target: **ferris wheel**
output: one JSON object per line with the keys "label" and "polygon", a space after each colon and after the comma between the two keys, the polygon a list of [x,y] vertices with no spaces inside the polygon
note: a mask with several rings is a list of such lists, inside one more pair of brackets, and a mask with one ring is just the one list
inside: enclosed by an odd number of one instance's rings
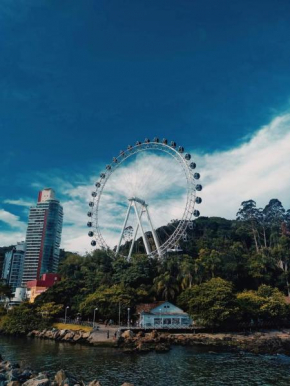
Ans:
{"label": "ferris wheel", "polygon": [[[102,249],[115,256],[122,255],[130,259],[134,250],[139,245],[149,257],[157,257],[162,258],[166,253],[177,245],[179,240],[186,237],[186,229],[192,227],[192,217],[199,217],[200,212],[194,208],[196,204],[200,204],[203,200],[196,194],[203,189],[198,182],[200,174],[195,171],[196,165],[189,153],[185,153],[183,146],[177,146],[174,141],[168,142],[166,138],[161,141],[155,137],[152,142],[146,138],[144,142],[137,141],[134,146],[129,145],[126,150],[122,150],[118,156],[113,158],[111,162],[100,175],[95,184],[95,189],[91,194],[92,198],[89,203],[90,209],[87,214],[89,218],[87,225],[90,229],[88,235],[92,238],[91,245]],[[174,189],[179,192],[183,189],[182,199],[175,200],[179,205],[178,211],[174,212],[172,204],[173,200],[169,193]],[[168,224],[159,224],[165,213],[178,213],[179,219],[168,221]],[[172,182],[172,174],[177,175],[180,171],[180,177]],[[153,160],[149,174],[148,160]],[[107,239],[112,239],[115,246],[110,246]],[[162,166],[162,174],[158,173],[158,165]],[[170,203],[166,206],[162,208],[164,202]],[[168,192],[162,187],[166,184]]]}

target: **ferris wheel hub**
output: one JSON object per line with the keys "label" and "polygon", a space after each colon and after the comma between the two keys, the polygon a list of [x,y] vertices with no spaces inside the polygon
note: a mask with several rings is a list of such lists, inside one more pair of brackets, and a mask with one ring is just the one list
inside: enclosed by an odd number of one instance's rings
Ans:
{"label": "ferris wheel hub", "polygon": [[144,206],[148,206],[145,201],[137,197],[134,197],[127,199],[131,202],[136,202]]}

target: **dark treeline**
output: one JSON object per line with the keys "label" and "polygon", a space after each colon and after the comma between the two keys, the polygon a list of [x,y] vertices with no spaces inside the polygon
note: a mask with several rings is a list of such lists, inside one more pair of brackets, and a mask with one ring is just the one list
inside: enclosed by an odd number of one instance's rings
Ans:
{"label": "dark treeline", "polygon": [[290,210],[286,211],[279,200],[273,198],[265,208],[261,209],[256,208],[256,203],[252,200],[242,202],[235,221],[214,217],[201,217],[195,221],[192,229],[187,229],[187,242],[180,241],[181,253],[170,253],[162,260],[148,258],[142,254],[134,254],[130,262],[122,258],[112,258],[103,251],[97,250],[85,256],[67,252],[59,267],[62,280],[37,298],[32,308],[40,310],[60,306],[54,313],[63,316],[64,308],[69,306],[69,316],[74,317],[79,313],[84,320],[92,319],[93,311],[97,307],[98,318],[118,320],[119,305],[121,305],[122,320],[125,320],[128,306],[133,314],[137,303],[150,302],[157,300],[170,300],[187,311],[202,325],[219,326],[237,322],[256,323],[263,321],[279,322],[290,319],[289,307],[284,298],[289,295],[289,277],[288,266],[290,259]]}

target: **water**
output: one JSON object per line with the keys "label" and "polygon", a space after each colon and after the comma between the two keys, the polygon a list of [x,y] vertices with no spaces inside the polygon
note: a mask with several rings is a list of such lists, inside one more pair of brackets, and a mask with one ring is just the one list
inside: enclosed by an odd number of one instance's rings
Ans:
{"label": "water", "polygon": [[181,347],[174,347],[170,352],[161,354],[151,353],[143,355],[133,355],[123,354],[120,350],[109,348],[96,348],[88,346],[74,345],[67,343],[57,343],[53,341],[27,338],[13,338],[0,336],[0,353],[7,359],[18,363],[23,367],[30,367],[38,371],[45,371],[65,369],[86,381],[95,379],[100,380],[103,386],[120,386],[124,381],[131,382],[136,386],[178,386],[199,385],[205,386],[216,385],[225,386],[242,385],[246,386],[255,385],[290,385],[290,358],[282,355],[273,356],[265,355],[255,355],[243,353],[232,353],[224,352],[214,353],[205,348]]}

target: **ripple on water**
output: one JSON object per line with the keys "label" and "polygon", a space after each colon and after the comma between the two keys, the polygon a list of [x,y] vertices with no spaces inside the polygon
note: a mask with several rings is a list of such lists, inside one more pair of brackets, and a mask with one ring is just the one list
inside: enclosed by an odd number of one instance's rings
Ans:
{"label": "ripple on water", "polygon": [[124,354],[119,350],[104,348],[96,348],[38,339],[0,337],[0,353],[8,359],[19,362],[22,367],[31,367],[39,371],[57,370],[63,368],[88,381],[94,379],[100,380],[104,386],[119,386],[126,381],[130,381],[136,386],[168,386],[172,385],[185,386],[205,386],[260,385],[272,385],[285,386],[290,384],[290,358],[285,356],[254,355],[243,353],[229,353],[225,352],[213,353],[204,348],[184,347],[174,347],[170,352],[163,354],[150,353],[145,355],[132,355]]}

